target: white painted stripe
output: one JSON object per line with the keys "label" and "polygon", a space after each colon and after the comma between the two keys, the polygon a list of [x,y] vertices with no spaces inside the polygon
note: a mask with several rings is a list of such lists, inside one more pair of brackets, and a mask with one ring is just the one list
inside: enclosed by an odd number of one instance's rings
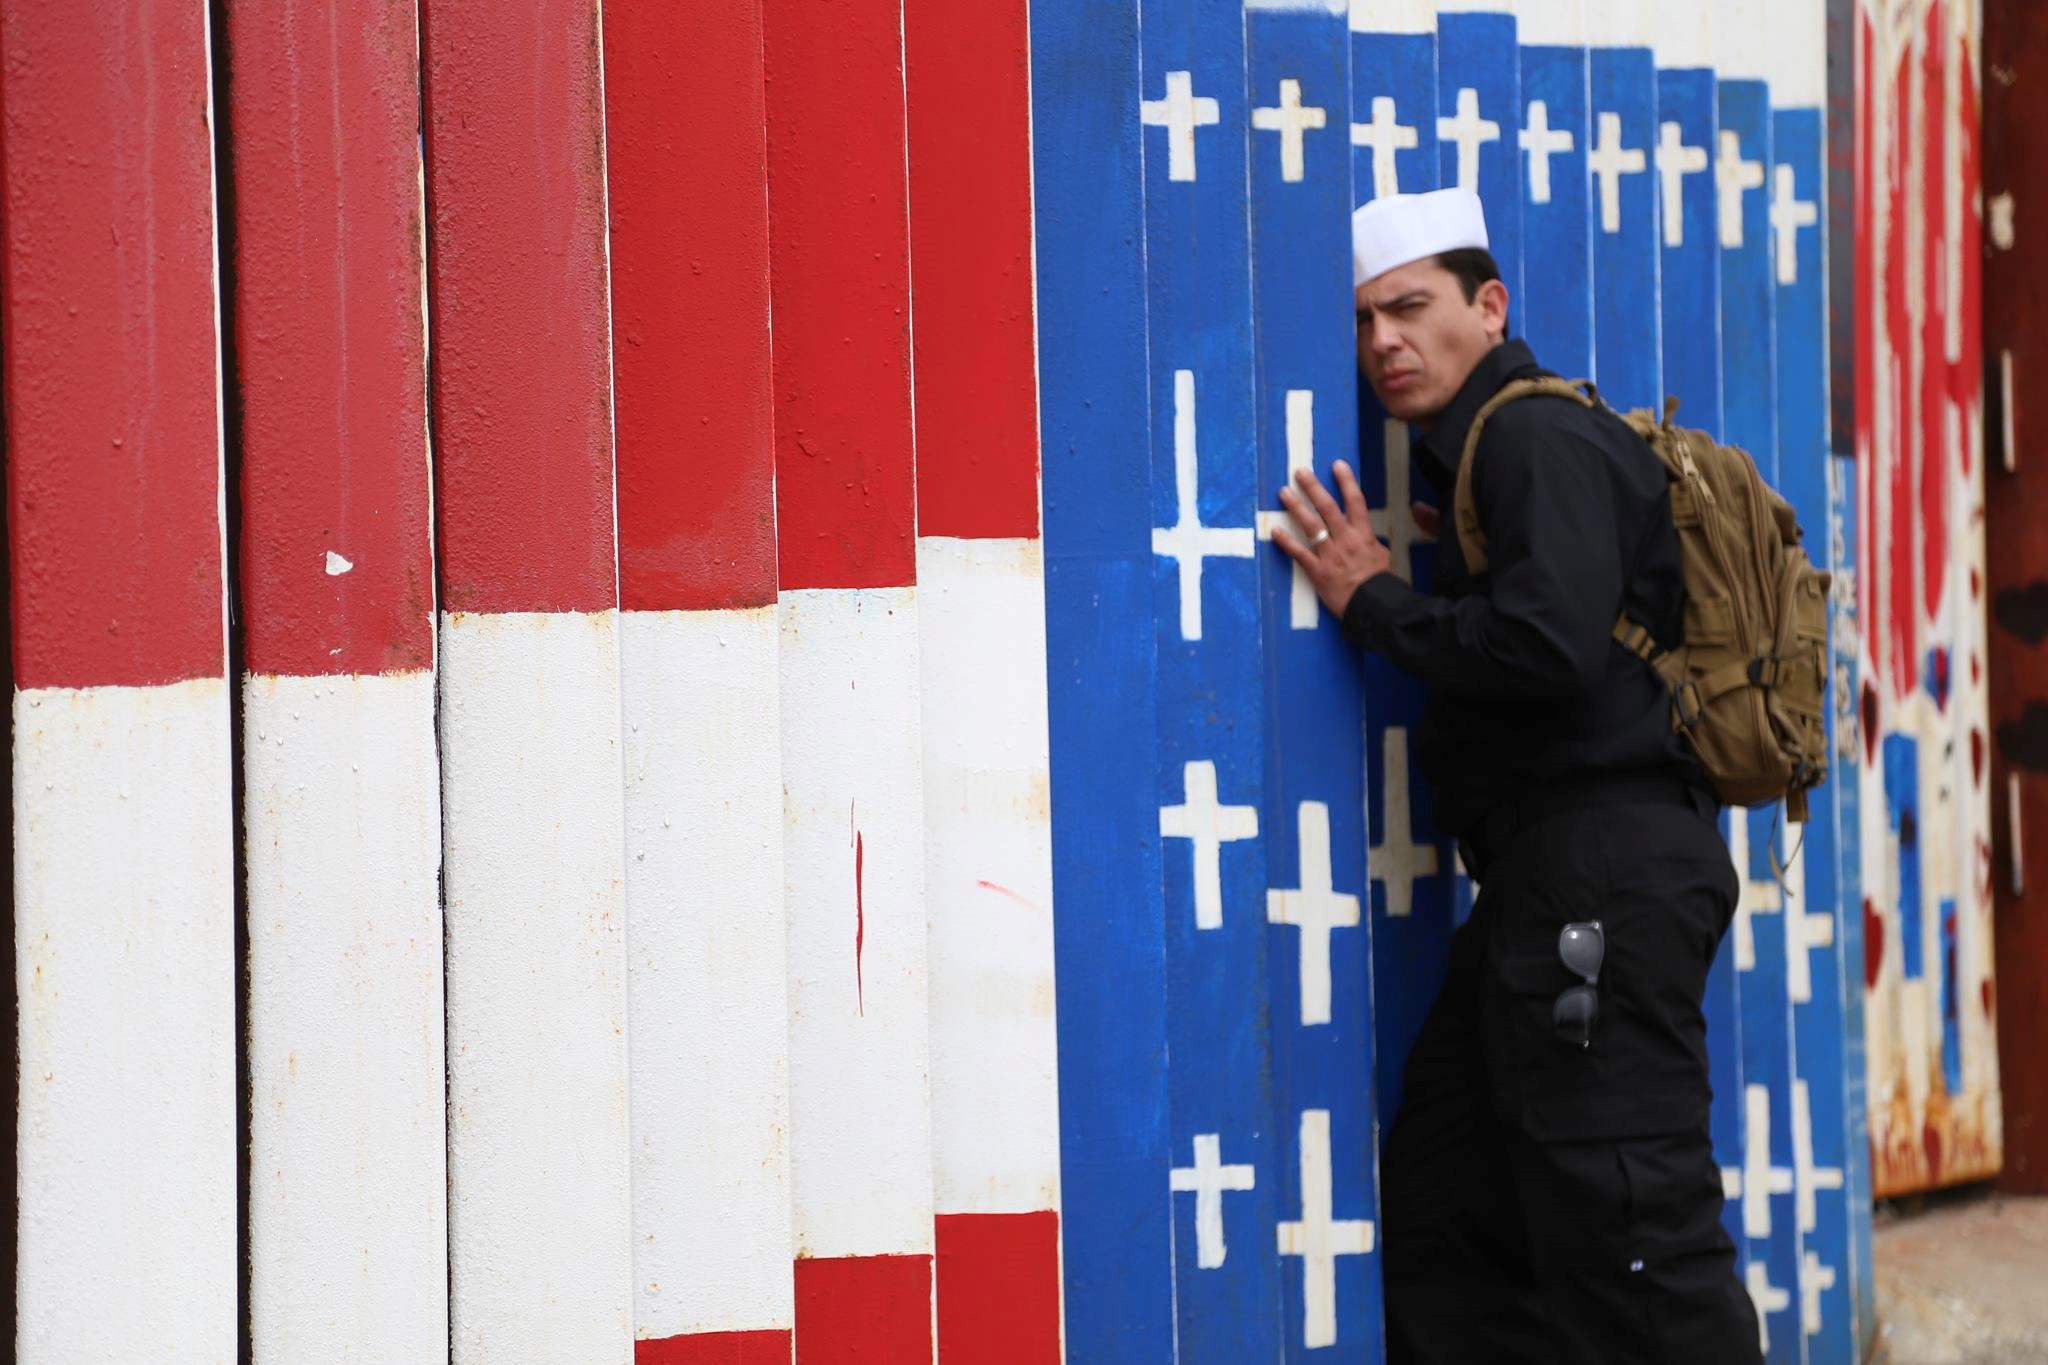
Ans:
{"label": "white painted stripe", "polygon": [[635,1330],[640,1337],[793,1328],[792,1238],[788,1142],[788,1013],[776,609],[771,606],[731,611],[625,613],[622,619],[628,932],[630,946]]}
{"label": "white painted stripe", "polygon": [[1244,9],[1250,11],[1321,13],[1334,16],[1346,14],[1352,0],[1244,0]]}
{"label": "white painted stripe", "polygon": [[1714,58],[1712,10],[1707,0],[1651,0],[1643,6],[1653,17],[1651,36],[1658,69],[1697,69],[1711,67]]}
{"label": "white painted stripe", "polygon": [[1786,36],[1780,25],[1766,17],[1773,12],[1764,0],[1718,0],[1719,6],[1712,19],[1714,63],[1718,75],[1724,79],[1768,80],[1774,53],[1782,47]]}
{"label": "white painted stripe", "polygon": [[158,686],[19,690],[13,698],[15,959],[19,1039],[17,1359],[36,1364],[134,1359],[232,1362],[239,1334],[231,790],[228,693],[221,679]]}
{"label": "white painted stripe", "polygon": [[795,1233],[799,1256],[838,1257],[867,1254],[930,1254],[933,1248],[924,846],[916,589],[785,591],[780,602],[785,850],[790,965],[791,1153]]}
{"label": "white painted stripe", "polygon": [[445,615],[442,633],[441,707],[449,1039],[449,1148],[453,1360],[459,1365],[518,1360],[630,1363],[626,1006],[617,612]]}
{"label": "white painted stripe", "polygon": [[1352,32],[1389,34],[1416,33],[1434,33],[1436,28],[1436,6],[1429,0],[1349,0],[1349,27]]}
{"label": "white painted stripe", "polygon": [[1766,31],[1764,76],[1770,82],[1773,104],[1780,108],[1824,108],[1826,101],[1827,63],[1827,18],[1824,0],[1799,0],[1792,4],[1764,11],[1770,15]]}
{"label": "white painted stripe", "polygon": [[1658,12],[1647,0],[1580,0],[1583,30],[1590,46],[1608,48],[1651,47],[1656,32]]}
{"label": "white painted stripe", "polygon": [[1531,46],[1577,46],[1584,42],[1580,0],[1511,0],[1507,7],[1516,16],[1519,44]]}
{"label": "white painted stripe", "polygon": [[1014,1213],[1057,1209],[1059,1161],[1043,562],[1036,539],[921,539],[918,562],[931,983],[931,1064],[936,1206],[939,1213]]}
{"label": "white painted stripe", "polygon": [[253,677],[244,682],[249,967],[251,1331],[257,1361],[416,1361],[443,1356],[447,1339],[445,1076],[439,779],[434,732],[434,678],[422,672],[391,676]]}

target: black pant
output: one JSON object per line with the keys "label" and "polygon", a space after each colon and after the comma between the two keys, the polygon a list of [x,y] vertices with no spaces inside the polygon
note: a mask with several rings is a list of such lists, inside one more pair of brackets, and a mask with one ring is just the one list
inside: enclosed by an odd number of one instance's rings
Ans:
{"label": "black pant", "polygon": [[[1750,1365],[1761,1360],[1756,1313],[1735,1272],[1735,1248],[1722,1226],[1723,1185],[1709,1142],[1707,1061],[1701,1004],[1707,971],[1734,909],[1736,881],[1709,802],[1674,780],[1654,779],[1542,794],[1533,804],[1483,825],[1466,852],[1482,887],[1472,916],[1453,938],[1448,976],[1406,1064],[1403,1101],[1382,1150],[1384,1269],[1390,1365],[1483,1365],[1487,1362],[1555,1362],[1559,1365]],[[1556,954],[1562,925],[1598,919],[1607,944],[1591,1046],[1583,1049],[1558,1037],[1550,1013],[1558,993],[1576,981]]]}

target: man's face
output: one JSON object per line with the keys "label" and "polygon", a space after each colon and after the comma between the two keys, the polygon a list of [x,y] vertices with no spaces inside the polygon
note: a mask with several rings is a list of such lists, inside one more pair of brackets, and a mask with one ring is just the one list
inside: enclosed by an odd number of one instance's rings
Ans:
{"label": "man's face", "polygon": [[1426,425],[1445,409],[1479,362],[1505,335],[1507,293],[1500,281],[1488,281],[1467,301],[1456,277],[1432,257],[1389,270],[1356,288],[1358,366],[1390,416]]}

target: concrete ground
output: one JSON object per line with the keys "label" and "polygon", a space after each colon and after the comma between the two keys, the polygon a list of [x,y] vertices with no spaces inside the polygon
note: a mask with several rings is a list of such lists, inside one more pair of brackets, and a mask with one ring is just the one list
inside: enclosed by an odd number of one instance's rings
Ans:
{"label": "concrete ground", "polygon": [[1884,1205],[1878,1210],[1874,1241],[1879,1333],[1869,1365],[2048,1365],[2048,1199],[2021,1199],[1977,1192],[1937,1196],[1907,1205]]}

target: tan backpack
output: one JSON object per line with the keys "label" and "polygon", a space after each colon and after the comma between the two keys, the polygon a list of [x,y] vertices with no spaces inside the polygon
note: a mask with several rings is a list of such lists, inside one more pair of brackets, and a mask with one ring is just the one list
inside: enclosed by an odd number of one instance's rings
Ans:
{"label": "tan backpack", "polygon": [[[1672,690],[1674,730],[1686,737],[1724,803],[1748,807],[1784,800],[1790,820],[1805,820],[1807,792],[1826,778],[1828,753],[1825,730],[1827,599],[1831,576],[1810,564],[1792,507],[1765,483],[1748,453],[1672,423],[1678,400],[1668,398],[1662,420],[1644,409],[1623,418],[1665,464],[1686,592],[1683,646],[1669,653],[1658,647],[1645,627],[1620,613],[1612,637],[1654,668]],[[1534,394],[1565,397],[1591,408],[1600,402],[1591,382],[1544,378],[1508,383],[1483,406],[1470,427],[1457,474],[1453,514],[1470,571],[1486,571],[1485,537],[1474,504],[1470,483],[1480,436],[1487,419],[1506,404]]]}

